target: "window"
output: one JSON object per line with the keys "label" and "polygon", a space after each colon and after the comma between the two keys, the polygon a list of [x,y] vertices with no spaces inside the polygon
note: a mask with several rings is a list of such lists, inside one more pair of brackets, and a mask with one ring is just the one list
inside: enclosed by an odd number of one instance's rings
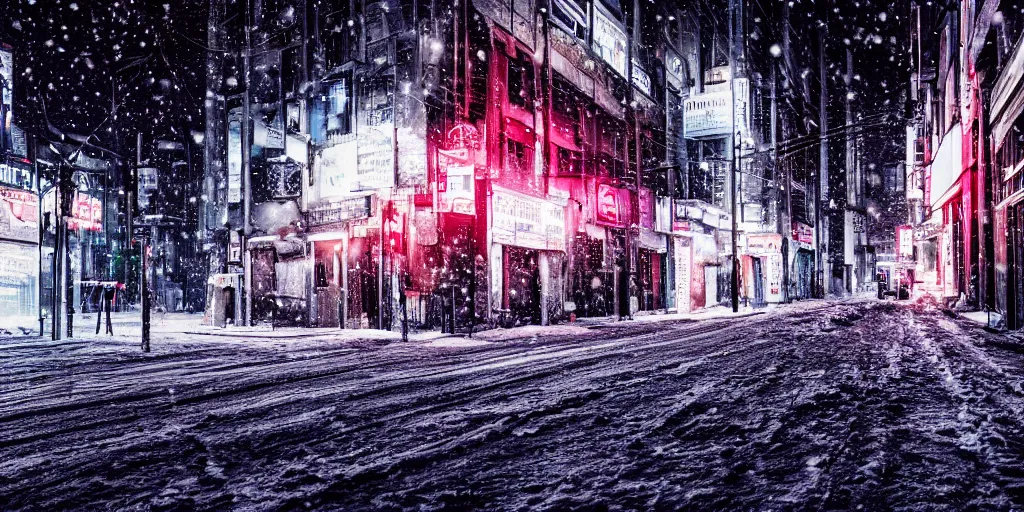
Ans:
{"label": "window", "polygon": [[573,143],[579,145],[581,137],[581,112],[580,108],[581,102],[568,84],[556,78],[552,92],[552,130],[556,137],[560,137]]}
{"label": "window", "polygon": [[352,117],[353,109],[352,100],[351,77],[347,75],[345,78],[329,86],[326,98],[326,128],[328,135],[344,135],[352,132]]}
{"label": "window", "polygon": [[551,2],[552,14],[552,20],[555,24],[580,40],[585,41],[587,37],[587,25],[585,8],[580,5],[574,0],[554,0]]}
{"label": "window", "polygon": [[523,51],[517,51],[517,58],[513,59],[509,57],[507,66],[508,80],[508,100],[510,104],[521,108],[528,109],[533,108],[534,92],[534,69],[532,61]]}
{"label": "window", "polygon": [[596,120],[597,125],[596,129],[597,143],[595,155],[598,175],[616,178],[625,177],[625,157],[626,153],[625,132],[622,123],[600,115]]}
{"label": "window", "polygon": [[[1020,115],[1008,130],[996,152],[995,159],[996,167],[995,172],[1000,182],[1004,182],[1001,192],[1001,196],[996,199],[1001,200],[1021,190],[1024,169],[1013,174],[1017,167],[1024,164],[1024,115]],[[1006,180],[1012,175],[1012,179]]]}
{"label": "window", "polygon": [[582,151],[574,151],[569,149],[557,147],[557,155],[558,165],[557,170],[559,175],[579,175],[584,173],[584,161]]}
{"label": "window", "polygon": [[527,176],[533,174],[532,161],[532,149],[525,144],[516,140],[509,138],[506,142],[506,163],[505,168],[509,175]]}

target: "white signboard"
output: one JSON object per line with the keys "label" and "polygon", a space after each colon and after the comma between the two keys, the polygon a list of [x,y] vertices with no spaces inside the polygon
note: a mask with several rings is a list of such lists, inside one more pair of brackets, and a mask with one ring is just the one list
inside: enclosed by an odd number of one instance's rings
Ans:
{"label": "white signboard", "polygon": [[765,279],[767,285],[765,289],[765,301],[776,303],[782,301],[782,285],[783,263],[782,255],[778,253],[765,256]]}
{"label": "white signboard", "polygon": [[599,7],[595,3],[594,16],[593,50],[621,76],[626,76],[627,54],[627,37],[623,28]]}
{"label": "white signboard", "polygon": [[634,62],[631,71],[631,81],[636,89],[648,96],[652,96],[651,91],[651,79],[647,73]]}
{"label": "white signboard", "polygon": [[560,251],[565,251],[565,234],[564,207],[549,201],[494,187],[492,199],[492,239],[497,243],[532,249]]}
{"label": "white signboard", "polygon": [[376,126],[361,126],[358,142],[358,164],[356,170],[356,190],[368,190],[393,187],[395,171],[394,166],[394,139],[393,127],[390,123]]}
{"label": "white signboard", "polygon": [[326,198],[341,196],[348,194],[353,190],[354,175],[357,163],[356,141],[352,140],[323,149],[317,161],[319,197]]}
{"label": "white signboard", "polygon": [[446,167],[445,189],[441,197],[440,211],[451,212],[469,215],[475,215],[474,165],[450,165]]}
{"label": "white signboard", "polygon": [[689,313],[692,309],[691,287],[692,253],[691,240],[686,237],[676,237],[674,250],[675,252],[675,284],[677,311],[680,313]]}
{"label": "white signboard", "polygon": [[[684,101],[684,132],[687,137],[713,136],[730,134],[734,126],[731,121],[732,109],[731,101],[732,95],[732,90],[726,90],[696,95]],[[736,96],[735,105],[735,126],[737,131],[747,132],[749,113],[749,83],[747,79],[735,79]]]}

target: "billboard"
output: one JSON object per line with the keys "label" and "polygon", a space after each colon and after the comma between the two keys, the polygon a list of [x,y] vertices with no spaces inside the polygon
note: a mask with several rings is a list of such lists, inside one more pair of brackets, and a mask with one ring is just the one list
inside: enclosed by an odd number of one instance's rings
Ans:
{"label": "billboard", "polygon": [[494,187],[492,199],[492,234],[494,242],[505,245],[511,245],[531,249],[565,251],[565,242],[566,234],[564,217],[565,211],[564,207],[549,201]]}
{"label": "billboard", "polygon": [[735,126],[731,120],[733,112],[732,99],[733,95],[730,89],[696,95],[684,101],[684,132],[687,137],[717,136],[731,134],[734,125],[737,131],[746,132],[749,118],[748,108],[749,100],[749,81],[745,79],[736,79],[734,85],[736,93],[735,100]]}
{"label": "billboard", "polygon": [[38,196],[33,192],[5,187],[0,187],[0,239],[32,243],[38,243],[39,238],[38,225],[38,213],[39,205]]}
{"label": "billboard", "polygon": [[318,192],[317,197],[322,198],[344,196],[352,192],[355,178],[355,170],[357,166],[357,153],[356,142],[354,139],[325,148],[320,153],[314,164],[317,171],[317,182]]}

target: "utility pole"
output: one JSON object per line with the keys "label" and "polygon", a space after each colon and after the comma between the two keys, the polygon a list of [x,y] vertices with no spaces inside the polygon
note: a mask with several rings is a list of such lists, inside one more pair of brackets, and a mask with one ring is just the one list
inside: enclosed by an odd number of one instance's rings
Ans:
{"label": "utility pole", "polygon": [[242,295],[244,303],[244,314],[243,325],[252,325],[252,268],[251,255],[248,249],[248,241],[251,231],[251,205],[252,201],[251,178],[251,133],[250,129],[251,117],[251,78],[250,74],[251,44],[251,2],[246,0],[244,17],[245,47],[243,57],[243,72],[245,84],[245,89],[243,93],[242,116],[240,131],[241,143],[243,203],[243,232],[240,238],[240,252],[243,264],[243,274],[244,283]]}
{"label": "utility pole", "polygon": [[741,135],[736,124],[736,102],[737,98],[736,89],[736,60],[737,56],[736,47],[737,42],[736,31],[735,0],[729,0],[728,13],[729,45],[729,57],[731,100],[731,141],[732,157],[730,177],[731,212],[731,240],[732,262],[731,289],[731,301],[733,312],[739,312],[739,279],[740,265],[738,251],[738,190],[737,181],[739,174],[738,164],[739,165],[737,149]]}
{"label": "utility pole", "polygon": [[62,194],[61,225],[62,252],[61,257],[63,261],[62,271],[63,283],[63,302],[66,313],[66,326],[68,339],[73,337],[74,295],[73,277],[71,273],[70,248],[70,238],[68,226],[68,218],[73,211],[73,202],[75,191],[72,177],[73,169],[69,168],[70,163],[62,162],[59,167],[59,174],[64,183],[61,189]]}
{"label": "utility pole", "polygon": [[[149,247],[145,234],[140,239],[140,287],[142,314],[141,347],[144,352],[150,352],[151,295],[149,289],[150,285],[148,274],[149,270]],[[136,163],[133,174],[134,178],[133,184],[138,198],[139,170],[142,164],[142,135],[140,131],[137,135]],[[130,213],[133,209],[135,204],[131,203],[127,206]],[[134,222],[129,222],[129,228],[134,230]],[[134,231],[130,232],[134,237]]]}
{"label": "utility pole", "polygon": [[[780,216],[779,229],[783,239],[781,250],[783,263],[782,268],[783,277],[781,290],[783,303],[790,303],[791,274],[790,269],[790,254],[793,243],[792,236],[793,230],[792,207],[791,202],[792,198],[791,191],[792,186],[791,165],[783,165],[782,171],[784,206]],[[773,166],[776,176],[779,176],[778,142],[777,73],[778,64],[773,62],[772,66],[771,87],[771,143],[773,155]],[[783,3],[783,43],[782,66],[790,54],[790,9],[788,3]]]}
{"label": "utility pole", "polygon": [[829,197],[829,177],[828,122],[827,110],[828,106],[828,81],[826,61],[826,25],[822,24],[818,29],[819,71],[819,130],[820,134],[819,151],[819,174],[816,183],[815,206],[815,219],[816,223],[815,236],[817,259],[816,263],[818,287],[817,294],[821,297],[825,297],[826,283],[825,285],[826,241],[828,237],[828,220],[823,214],[823,204],[827,204]]}
{"label": "utility pole", "polygon": [[852,50],[846,48],[846,76],[844,81],[846,86],[845,105],[845,165],[843,182],[845,186],[845,204],[843,210],[843,238],[844,288],[847,293],[853,293],[856,277],[855,236],[853,218],[854,213],[850,210],[849,206],[857,206],[857,165],[854,144],[852,104],[853,62]]}

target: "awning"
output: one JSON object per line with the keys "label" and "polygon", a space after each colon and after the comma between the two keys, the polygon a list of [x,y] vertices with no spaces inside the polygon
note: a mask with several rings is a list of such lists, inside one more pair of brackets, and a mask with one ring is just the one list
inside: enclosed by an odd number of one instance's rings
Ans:
{"label": "awning", "polygon": [[667,237],[663,234],[655,232],[646,228],[640,228],[638,243],[639,247],[643,249],[655,251],[659,253],[667,253]]}
{"label": "awning", "polygon": [[602,226],[597,226],[590,224],[585,224],[585,231],[587,235],[591,238],[599,240],[606,240],[606,229]]}

